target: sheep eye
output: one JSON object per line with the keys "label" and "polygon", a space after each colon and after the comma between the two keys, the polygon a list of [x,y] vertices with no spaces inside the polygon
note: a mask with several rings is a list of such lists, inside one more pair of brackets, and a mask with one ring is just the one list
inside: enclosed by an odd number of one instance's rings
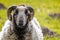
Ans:
{"label": "sheep eye", "polygon": [[30,15],[30,12],[27,10],[25,10],[25,14],[28,15]]}
{"label": "sheep eye", "polygon": [[14,14],[17,15],[18,13],[18,9],[16,9]]}
{"label": "sheep eye", "polygon": [[28,11],[26,10],[25,9],[25,14],[28,15]]}

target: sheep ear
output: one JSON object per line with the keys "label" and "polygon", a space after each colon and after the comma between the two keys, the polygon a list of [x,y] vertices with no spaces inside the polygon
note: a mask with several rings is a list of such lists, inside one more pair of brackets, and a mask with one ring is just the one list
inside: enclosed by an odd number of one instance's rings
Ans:
{"label": "sheep ear", "polygon": [[34,16],[34,9],[31,7],[29,6],[27,7],[30,12],[30,17],[29,15],[30,20],[32,20]]}
{"label": "sheep ear", "polygon": [[8,10],[7,12],[8,18],[11,22],[12,19],[12,15],[11,12],[15,10],[17,6],[11,6]]}

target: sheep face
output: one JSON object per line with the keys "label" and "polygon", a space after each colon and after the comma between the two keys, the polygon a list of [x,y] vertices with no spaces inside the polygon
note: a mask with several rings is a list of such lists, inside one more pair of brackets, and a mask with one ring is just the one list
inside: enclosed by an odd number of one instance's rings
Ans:
{"label": "sheep face", "polygon": [[[18,26],[17,27],[21,28],[25,28],[24,27],[28,22],[32,20],[34,15],[34,11],[32,7],[21,5],[19,6],[13,6],[8,9],[8,18],[11,22],[13,19],[14,23]],[[13,13],[13,15],[11,15],[11,11],[14,10]]]}
{"label": "sheep face", "polygon": [[13,15],[14,21],[15,19],[16,24],[19,28],[23,28],[23,26],[25,26],[28,20],[28,15],[31,15],[28,13],[30,13],[29,9],[28,11],[26,7],[22,6],[18,7],[17,7]]}

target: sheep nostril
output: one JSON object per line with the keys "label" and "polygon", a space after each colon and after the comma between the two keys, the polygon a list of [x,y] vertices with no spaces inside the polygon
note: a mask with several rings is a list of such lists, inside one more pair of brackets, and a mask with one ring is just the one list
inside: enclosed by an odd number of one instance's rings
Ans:
{"label": "sheep nostril", "polygon": [[23,26],[23,21],[19,21],[19,25],[22,26]]}
{"label": "sheep nostril", "polygon": [[19,26],[23,26],[23,24],[21,23],[19,23]]}

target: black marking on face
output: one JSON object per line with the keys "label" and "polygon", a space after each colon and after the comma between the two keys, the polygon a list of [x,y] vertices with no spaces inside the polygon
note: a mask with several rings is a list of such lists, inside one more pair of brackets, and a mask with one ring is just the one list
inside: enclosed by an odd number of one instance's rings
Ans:
{"label": "black marking on face", "polygon": [[25,13],[28,17],[30,15],[30,11],[27,9],[25,9]]}
{"label": "black marking on face", "polygon": [[14,15],[17,15],[18,13],[18,9],[16,9],[14,13]]}

